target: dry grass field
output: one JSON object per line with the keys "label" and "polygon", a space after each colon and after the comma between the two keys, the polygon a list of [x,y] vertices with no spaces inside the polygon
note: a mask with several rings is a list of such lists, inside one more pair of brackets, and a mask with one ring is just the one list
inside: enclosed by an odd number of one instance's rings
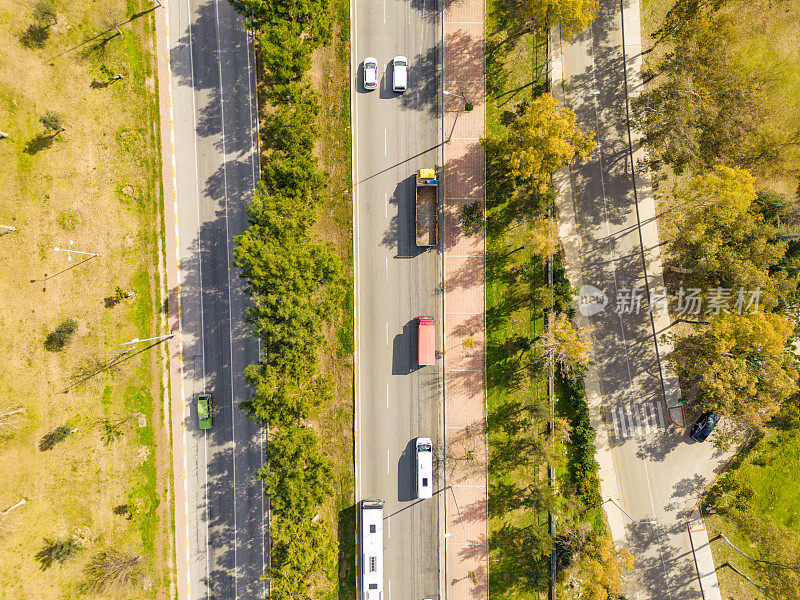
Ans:
{"label": "dry grass field", "polygon": [[[159,335],[162,312],[159,248],[162,232],[157,99],[154,76],[153,17],[145,0],[54,0],[55,18],[46,11],[34,17],[35,0],[0,0],[0,130],[10,135],[0,141],[0,225],[17,227],[13,233],[0,228],[0,413],[15,413],[0,419],[0,512],[23,500],[27,501],[0,518],[0,599],[163,598],[172,597],[171,476],[162,387],[163,358],[159,345],[119,346],[128,340]],[[87,565],[96,564],[111,549],[139,558],[131,582],[113,583],[102,591],[89,591]],[[75,551],[45,569],[46,558],[36,558],[48,540],[74,542]],[[60,350],[58,340],[47,349],[44,342],[59,325],[71,318],[78,327]],[[47,128],[39,118],[51,110],[60,117],[60,127]],[[71,245],[75,250],[100,254],[96,258],[53,251]]]}

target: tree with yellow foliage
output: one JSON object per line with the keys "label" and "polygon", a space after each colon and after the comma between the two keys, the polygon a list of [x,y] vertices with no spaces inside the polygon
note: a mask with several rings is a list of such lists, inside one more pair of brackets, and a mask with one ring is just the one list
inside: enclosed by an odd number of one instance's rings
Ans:
{"label": "tree with yellow foliage", "polygon": [[557,224],[554,218],[537,216],[530,220],[519,220],[512,222],[505,234],[504,240],[507,246],[512,249],[506,253],[506,256],[523,249],[528,249],[543,260],[554,255],[558,250],[560,243]]}
{"label": "tree with yellow foliage", "polygon": [[785,272],[776,268],[786,251],[786,244],[778,240],[776,228],[765,221],[755,201],[757,197],[753,176],[744,169],[717,166],[714,170],[696,177],[686,185],[677,187],[673,194],[670,218],[673,224],[674,237],[671,246],[673,261],[681,271],[687,271],[683,283],[691,287],[761,290],[761,303],[769,310],[780,305],[796,284],[788,280]]}
{"label": "tree with yellow foliage", "polygon": [[591,343],[589,338],[590,328],[579,328],[574,325],[566,314],[560,312],[557,316],[550,313],[548,321],[548,325],[543,334],[542,338],[545,348],[552,351],[562,367],[562,371],[572,374],[579,374],[589,365],[590,359]]}
{"label": "tree with yellow foliage", "polygon": [[621,575],[623,569],[630,571],[633,567],[633,556],[625,549],[615,550],[611,535],[605,534],[590,542],[581,568],[584,596],[587,600],[606,600],[619,598],[622,590]]}
{"label": "tree with yellow foliage", "polygon": [[781,404],[797,392],[798,367],[795,357],[788,347],[788,341],[794,330],[793,322],[777,314],[760,312],[741,314],[722,314],[714,318],[706,330],[679,340],[669,358],[688,380],[696,383],[699,389],[699,401],[703,407],[734,418],[753,426],[764,425],[779,409]]}
{"label": "tree with yellow foliage", "polygon": [[563,37],[567,39],[571,38],[589,25],[595,18],[599,8],[597,0],[503,0],[498,9],[509,23],[509,37],[515,37],[523,33],[536,30],[545,30],[550,26],[561,25]]}
{"label": "tree with yellow foliage", "polygon": [[559,168],[567,164],[571,164],[575,159],[586,160],[596,146],[592,133],[586,135],[577,127],[575,114],[570,110],[560,106],[550,94],[544,94],[532,100],[525,114],[511,123],[508,128],[508,134],[505,138],[484,140],[488,152],[496,153],[509,171],[519,183],[530,185],[543,194],[548,191],[553,173]]}

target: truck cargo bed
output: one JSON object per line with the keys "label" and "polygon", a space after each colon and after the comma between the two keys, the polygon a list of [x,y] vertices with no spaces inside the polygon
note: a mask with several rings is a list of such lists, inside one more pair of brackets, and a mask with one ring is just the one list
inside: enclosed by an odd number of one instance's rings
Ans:
{"label": "truck cargo bed", "polygon": [[436,216],[437,196],[437,187],[432,185],[418,185],[416,189],[416,240],[417,246],[432,246],[436,245],[437,233],[437,220]]}

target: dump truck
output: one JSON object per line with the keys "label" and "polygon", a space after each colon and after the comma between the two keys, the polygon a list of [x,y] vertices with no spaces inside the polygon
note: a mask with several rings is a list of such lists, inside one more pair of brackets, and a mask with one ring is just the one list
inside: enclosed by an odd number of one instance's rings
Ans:
{"label": "dump truck", "polygon": [[437,211],[438,181],[435,168],[421,168],[416,174],[416,242],[418,247],[428,247],[435,246],[437,241]]}

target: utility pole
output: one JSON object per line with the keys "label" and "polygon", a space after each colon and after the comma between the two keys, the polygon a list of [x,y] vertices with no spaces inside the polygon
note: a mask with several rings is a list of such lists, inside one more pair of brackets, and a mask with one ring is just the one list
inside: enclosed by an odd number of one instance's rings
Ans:
{"label": "utility pole", "polygon": [[[550,419],[549,428],[553,446],[553,451],[552,456],[556,457],[556,445],[554,407],[554,376],[555,372],[554,357],[554,348],[550,347],[549,356],[550,371],[548,379],[548,396],[550,407]],[[556,527],[555,523],[556,519],[551,510],[549,513],[549,531],[551,536],[552,544],[550,566],[551,573],[550,584],[550,600],[556,600],[557,596],[556,583],[557,576],[556,567]],[[548,256],[548,287],[552,293],[553,285],[553,255]],[[549,483],[551,488],[555,487],[555,473],[554,464],[548,465],[549,479]],[[552,306],[548,311],[548,325],[552,324],[554,317]],[[552,203],[549,209],[549,215],[552,219],[554,211],[554,207]]]}
{"label": "utility pole", "polygon": [[71,248],[75,241],[71,240],[68,247],[64,248],[54,247],[54,251],[57,252],[62,251],[67,253],[68,262],[72,260],[72,254],[86,255],[90,257],[98,257],[100,254],[95,253],[73,250]]}
{"label": "utility pole", "polygon": [[171,339],[176,334],[168,334],[166,335],[142,339],[135,338],[127,342],[120,344],[120,346],[132,345],[134,344],[151,341],[162,341],[167,339]]}

